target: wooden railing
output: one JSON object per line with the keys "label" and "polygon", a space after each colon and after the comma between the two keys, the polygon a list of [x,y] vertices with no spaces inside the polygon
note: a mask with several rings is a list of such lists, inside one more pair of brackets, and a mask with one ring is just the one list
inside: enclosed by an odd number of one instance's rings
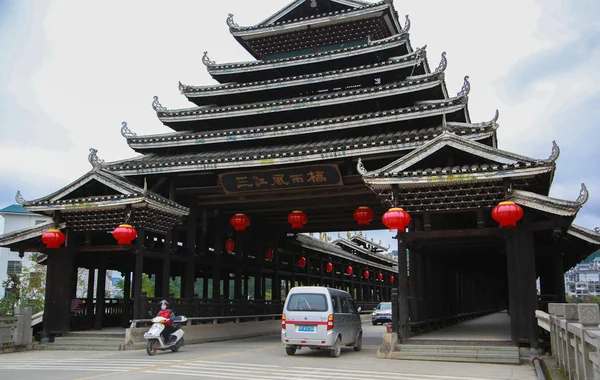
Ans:
{"label": "wooden railing", "polygon": [[536,314],[538,326],[550,333],[552,355],[561,369],[568,375],[569,379],[600,379],[600,310],[599,305],[595,303],[578,304],[548,303],[549,314],[537,309]]}

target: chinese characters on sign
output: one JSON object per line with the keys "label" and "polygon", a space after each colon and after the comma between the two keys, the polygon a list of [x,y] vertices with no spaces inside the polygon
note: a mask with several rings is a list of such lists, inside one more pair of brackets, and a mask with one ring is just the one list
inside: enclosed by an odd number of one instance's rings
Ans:
{"label": "chinese characters on sign", "polygon": [[225,191],[229,193],[248,191],[256,191],[286,189],[306,187],[343,185],[342,179],[337,165],[336,164],[286,168],[262,171],[255,171],[224,173],[218,176]]}

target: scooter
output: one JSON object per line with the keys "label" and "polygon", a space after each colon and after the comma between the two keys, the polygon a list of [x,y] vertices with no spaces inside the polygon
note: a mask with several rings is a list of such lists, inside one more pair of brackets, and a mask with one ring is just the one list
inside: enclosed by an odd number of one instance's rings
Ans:
{"label": "scooter", "polygon": [[147,354],[151,356],[155,355],[157,351],[165,351],[170,349],[173,352],[177,352],[184,344],[184,340],[183,338],[184,332],[181,328],[181,325],[188,321],[185,316],[177,316],[172,319],[173,326],[176,330],[171,335],[166,343],[161,334],[165,327],[164,322],[168,321],[168,319],[161,317],[156,317],[151,320],[153,323],[149,331],[144,334],[144,338],[148,340],[146,347]]}

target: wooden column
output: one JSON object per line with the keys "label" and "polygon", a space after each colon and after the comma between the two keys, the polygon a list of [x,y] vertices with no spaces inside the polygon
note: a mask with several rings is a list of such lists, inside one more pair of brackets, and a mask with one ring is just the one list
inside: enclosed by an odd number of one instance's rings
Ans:
{"label": "wooden column", "polygon": [[242,299],[242,283],[244,272],[244,237],[242,232],[236,232],[235,235],[236,244],[235,245],[235,259],[236,263],[234,271],[234,299],[238,300]]}
{"label": "wooden column", "polygon": [[[260,300],[258,299],[264,300],[264,297],[262,287],[262,269],[265,262],[265,252],[268,247],[264,243],[264,236],[261,232],[256,241],[257,246],[255,254],[255,259],[254,286],[253,293],[254,291],[254,300]],[[274,290],[275,286],[272,280],[272,294],[274,297]]]}
{"label": "wooden column", "polygon": [[[280,302],[282,298],[281,291],[281,278],[279,273],[279,269],[281,264],[280,256],[278,250],[279,241],[276,241],[273,248],[274,254],[273,262],[274,264],[274,271],[272,279],[272,300]],[[286,290],[286,298],[287,296],[287,288]],[[264,286],[263,289],[264,292]]]}
{"label": "wooden column", "polygon": [[212,256],[213,276],[212,299],[217,300],[221,298],[221,294],[222,267],[221,263],[222,259],[224,243],[225,234],[223,233],[222,222],[220,215],[216,219],[215,223],[216,223],[215,229],[214,240],[214,251]]}
{"label": "wooden column", "polygon": [[142,279],[144,264],[144,260],[145,248],[144,244],[145,240],[145,230],[142,228],[137,228],[138,235],[136,240],[135,263],[135,268],[133,277],[134,299],[134,319],[141,319],[146,317],[142,315],[147,306],[148,305],[141,305]]}
{"label": "wooden column", "polygon": [[539,331],[535,314],[537,307],[537,297],[535,263],[535,257],[533,241],[533,234],[530,228],[531,224],[527,210],[523,219],[517,228],[507,231],[507,241],[506,245],[509,280],[509,289],[511,321],[511,335],[515,343],[529,343],[532,348],[538,348]]}
{"label": "wooden column", "polygon": [[93,327],[94,303],[95,274],[95,268],[88,268],[88,279],[86,309],[87,318],[86,322],[87,328],[92,329]]}
{"label": "wooden column", "polygon": [[[70,325],[70,308],[71,302],[70,298],[72,281],[70,276],[74,264],[73,259],[74,255],[71,248],[47,249],[46,251],[48,257],[44,314],[43,337],[48,338],[52,341],[54,336],[68,332]],[[67,231],[67,237],[71,232]]]}
{"label": "wooden column", "polygon": [[122,327],[127,329],[130,325],[129,322],[132,316],[131,315],[131,273],[127,271],[124,274],[123,306]]}
{"label": "wooden column", "polygon": [[186,250],[187,260],[184,273],[182,280],[182,285],[183,289],[182,294],[182,298],[190,298],[194,297],[194,289],[196,280],[195,273],[197,233],[197,224],[196,220],[197,214],[195,207],[191,207],[190,212],[187,218],[187,229]]}
{"label": "wooden column", "polygon": [[408,279],[409,283],[410,305],[410,319],[415,322],[419,321],[418,304],[418,294],[417,289],[419,284],[417,276],[418,270],[417,250],[410,250],[409,255],[409,271],[410,275]]}
{"label": "wooden column", "polygon": [[100,330],[102,329],[104,314],[105,303],[106,283],[106,266],[104,260],[104,258],[100,258],[98,268],[98,274],[96,294],[96,309],[94,325],[94,330]]}
{"label": "wooden column", "polygon": [[171,260],[171,253],[172,239],[173,233],[170,229],[166,234],[164,238],[164,251],[162,271],[161,275],[162,279],[160,295],[163,299],[168,299],[170,291]]}
{"label": "wooden column", "polygon": [[409,303],[408,296],[409,298],[407,280],[408,282],[407,273],[407,260],[405,235],[406,233],[399,231],[397,236],[398,242],[398,280],[397,280],[399,308],[398,319],[398,337],[399,343],[405,342],[408,338],[410,333],[409,316]]}

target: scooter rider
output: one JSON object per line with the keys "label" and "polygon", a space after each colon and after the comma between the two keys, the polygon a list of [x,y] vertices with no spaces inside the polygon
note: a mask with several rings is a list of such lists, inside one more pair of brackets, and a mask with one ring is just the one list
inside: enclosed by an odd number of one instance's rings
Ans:
{"label": "scooter rider", "polygon": [[161,309],[156,317],[162,317],[166,319],[163,323],[165,327],[161,334],[165,343],[165,344],[169,344],[169,339],[172,333],[176,331],[175,327],[173,325],[172,321],[175,316],[173,312],[169,308],[169,302],[163,299],[160,303],[160,307]]}

